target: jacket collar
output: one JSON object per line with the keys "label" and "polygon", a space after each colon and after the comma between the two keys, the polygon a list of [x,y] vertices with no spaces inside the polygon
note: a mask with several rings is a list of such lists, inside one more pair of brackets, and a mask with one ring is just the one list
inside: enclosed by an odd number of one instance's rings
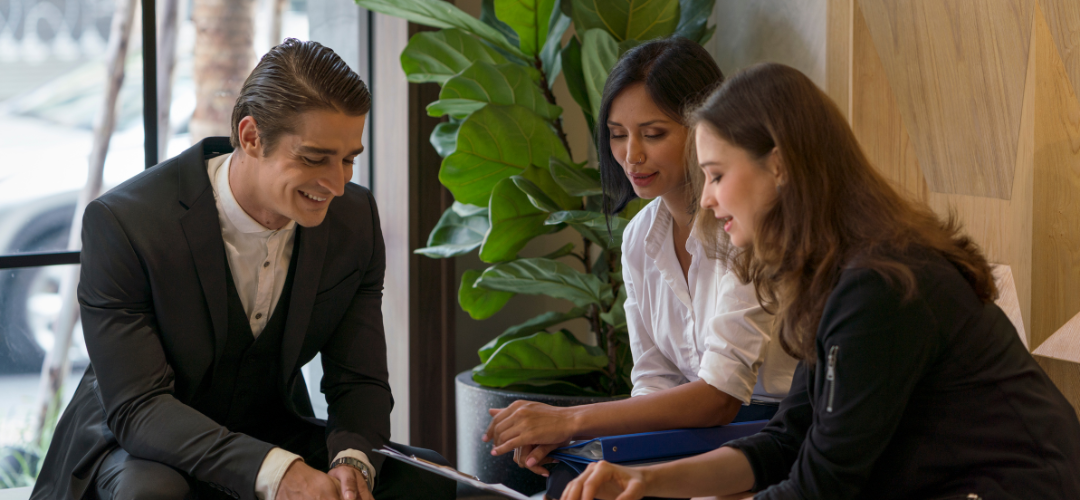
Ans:
{"label": "jacket collar", "polygon": [[[188,210],[180,220],[210,312],[215,342],[214,366],[220,361],[228,334],[226,278],[226,256],[216,204],[207,171],[206,160],[232,151],[227,138],[213,137],[201,141],[179,155],[176,160],[179,164],[179,202]],[[298,227],[296,252],[297,266],[293,281],[282,349],[282,372],[287,382],[298,359],[312,311],[326,251],[329,224],[324,223],[314,228]]]}

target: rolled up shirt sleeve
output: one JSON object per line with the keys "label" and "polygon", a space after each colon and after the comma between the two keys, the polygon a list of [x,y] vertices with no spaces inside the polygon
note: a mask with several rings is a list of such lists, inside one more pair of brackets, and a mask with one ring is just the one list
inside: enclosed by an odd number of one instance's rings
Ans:
{"label": "rolled up shirt sleeve", "polygon": [[726,272],[720,280],[718,314],[708,321],[709,335],[705,342],[706,348],[703,355],[698,376],[712,386],[740,400],[745,404],[749,404],[758,378],[758,372],[765,359],[772,339],[771,328],[772,316],[763,310],[758,302],[752,284],[741,284],[734,273]]}

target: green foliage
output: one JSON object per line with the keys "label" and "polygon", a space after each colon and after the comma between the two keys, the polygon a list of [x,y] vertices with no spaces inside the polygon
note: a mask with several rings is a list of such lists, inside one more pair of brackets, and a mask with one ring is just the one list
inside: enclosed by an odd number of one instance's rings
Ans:
{"label": "green foliage", "polygon": [[458,201],[478,205],[486,204],[496,184],[501,180],[520,173],[531,164],[547,164],[551,155],[569,161],[568,153],[549,123],[541,117],[521,106],[509,106],[487,105],[467,118],[458,130],[456,150],[445,159],[439,174],[439,179],[451,192]]}
{"label": "green foliage", "polygon": [[568,300],[580,307],[584,307],[596,304],[603,305],[606,310],[614,300],[611,284],[602,282],[593,275],[579,272],[569,265],[554,260],[539,258],[524,258],[498,264],[485,270],[475,285],[485,288],[523,294],[544,295]]}
{"label": "green foliage", "polygon": [[496,17],[511,27],[518,36],[520,49],[527,55],[535,56],[539,54],[547,39],[551,17],[555,4],[555,0],[515,0],[495,2],[494,8]]}
{"label": "green foliage", "polygon": [[405,19],[415,23],[439,28],[450,29],[456,28],[469,33],[513,55],[527,60],[528,58],[518,47],[510,43],[502,33],[459,9],[451,3],[440,0],[357,0],[357,4],[369,10]]}
{"label": "green foliage", "polygon": [[461,30],[449,29],[435,32],[420,32],[412,37],[401,56],[401,64],[408,80],[415,83],[437,82],[441,84],[471,65],[475,62],[486,62],[490,64],[501,64],[507,62],[506,58],[493,49]]}
{"label": "green foliage", "polygon": [[503,179],[496,186],[490,196],[489,209],[491,224],[483,242],[479,256],[482,261],[492,263],[512,260],[516,258],[519,251],[532,239],[548,232],[544,224],[547,214],[533,205],[526,194],[519,189],[513,179]]}
{"label": "green foliage", "polygon": [[458,291],[459,303],[464,311],[469,313],[472,318],[479,320],[486,319],[498,312],[513,297],[513,293],[502,292],[474,286],[475,282],[480,278],[481,272],[477,270],[466,270],[462,276],[462,281]]}
{"label": "green foliage", "polygon": [[599,348],[583,344],[565,329],[552,333],[544,331],[521,338],[510,340],[497,349],[486,362],[474,369],[473,378],[479,383],[494,387],[503,387],[534,379],[553,379],[602,371],[608,367],[608,356]]}
{"label": "green foliage", "polygon": [[576,0],[573,4],[573,22],[579,33],[594,29],[601,29],[607,31],[618,41],[631,39],[646,40],[665,37],[674,33],[680,18],[680,9],[679,0]]}
{"label": "green foliage", "polygon": [[429,115],[437,117],[448,114],[461,120],[489,103],[503,105],[519,105],[548,120],[554,120],[561,115],[562,109],[547,102],[541,90],[535,83],[537,79],[532,76],[529,69],[513,63],[494,65],[485,61],[478,61],[445,82],[439,96],[439,100],[432,103],[427,108]]}
{"label": "green foliage", "polygon": [[495,352],[504,344],[512,340],[525,337],[543,331],[550,327],[563,323],[567,321],[584,317],[587,312],[582,308],[574,308],[565,313],[553,311],[544,313],[521,324],[510,327],[500,335],[483,346],[478,352],[482,363],[486,363]]}
{"label": "green foliage", "polygon": [[[479,350],[482,364],[474,369],[474,379],[482,384],[557,394],[623,394],[629,391],[632,360],[628,344],[620,263],[622,230],[648,200],[634,200],[615,218],[602,215],[602,189],[598,170],[573,162],[562,126],[563,106],[558,105],[551,90],[558,75],[563,74],[570,94],[593,132],[607,76],[624,52],[645,41],[674,34],[704,43],[715,29],[705,24],[716,0],[482,0],[479,20],[443,0],[356,0],[360,6],[441,30],[415,34],[400,57],[409,82],[441,84],[439,99],[428,106],[429,115],[447,119],[436,127],[429,140],[443,159],[438,178],[457,200],[431,231],[426,246],[415,252],[433,258],[453,257],[476,251],[490,267],[465,271],[459,290],[459,305],[476,320],[495,315],[516,294],[544,295],[569,301],[573,306],[567,312],[550,311],[507,330]],[[582,238],[541,257],[522,256],[531,240],[572,227]],[[586,345],[565,330],[547,330],[576,319],[587,323],[596,345]],[[576,35],[562,41],[572,24]]]}
{"label": "green foliage", "polygon": [[427,247],[415,250],[416,253],[433,258],[444,258],[467,254],[480,246],[490,227],[487,210],[482,207],[475,207],[456,202],[453,206],[446,210],[430,234],[427,243]]}

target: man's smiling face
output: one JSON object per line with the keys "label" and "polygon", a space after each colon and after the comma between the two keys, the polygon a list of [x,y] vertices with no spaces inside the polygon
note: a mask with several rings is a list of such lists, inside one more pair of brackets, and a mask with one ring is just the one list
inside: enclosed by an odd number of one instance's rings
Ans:
{"label": "man's smiling face", "polygon": [[304,227],[313,227],[322,223],[332,198],[343,195],[345,185],[352,178],[354,158],[363,151],[361,139],[367,115],[349,116],[335,111],[318,110],[301,113],[297,118],[294,132],[280,135],[270,154],[257,159],[255,196],[263,214],[251,214],[269,228],[286,219],[291,220]]}

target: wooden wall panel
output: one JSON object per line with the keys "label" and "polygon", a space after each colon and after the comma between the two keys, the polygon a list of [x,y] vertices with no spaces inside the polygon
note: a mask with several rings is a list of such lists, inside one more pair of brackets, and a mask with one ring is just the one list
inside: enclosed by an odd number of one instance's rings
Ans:
{"label": "wooden wall panel", "polygon": [[1019,298],[1010,266],[1004,265],[997,265],[994,269],[995,282],[999,291],[999,297],[995,302],[1005,313],[1015,328],[1025,347],[1029,346],[1028,339],[1025,326],[1023,322]]}
{"label": "wooden wall panel", "polygon": [[1011,198],[1016,154],[1019,137],[1032,14],[1035,0],[945,0],[923,1],[899,0],[859,0],[862,11],[917,153],[928,187],[935,192],[973,195],[1005,199]]}
{"label": "wooden wall panel", "polygon": [[850,89],[851,73],[853,13],[855,8],[853,0],[828,0],[827,9],[826,66],[826,93],[832,98],[846,118],[850,121],[851,95]]}
{"label": "wooden wall panel", "polygon": [[977,241],[991,261],[1009,265],[1015,284],[1024,330],[1029,338],[1031,330],[1031,237],[1030,210],[1032,195],[1035,69],[1030,64],[1024,71],[1025,91],[1022,101],[1017,147],[1013,157],[1014,179],[1009,199],[937,193],[931,191],[920,167],[920,161],[880,57],[871,38],[871,33],[861,9],[864,2],[855,2],[852,28],[851,85],[851,121],[853,130],[869,159],[897,188],[913,199],[927,203],[941,216],[947,217],[953,212],[964,225],[965,231]]}
{"label": "wooden wall panel", "polygon": [[1076,0],[1039,0],[1046,21],[1071,84],[1074,94],[1080,95],[1080,3]]}
{"label": "wooden wall panel", "polygon": [[1080,105],[1066,75],[1066,69],[1051,36],[1050,24],[1041,15],[1036,18],[1036,28],[1038,77],[1037,86],[1034,165],[1035,169],[1033,217],[1033,252],[1032,256],[1033,278],[1037,285],[1032,291],[1032,302],[1035,308],[1032,313],[1032,345],[1036,347],[1080,311]]}

